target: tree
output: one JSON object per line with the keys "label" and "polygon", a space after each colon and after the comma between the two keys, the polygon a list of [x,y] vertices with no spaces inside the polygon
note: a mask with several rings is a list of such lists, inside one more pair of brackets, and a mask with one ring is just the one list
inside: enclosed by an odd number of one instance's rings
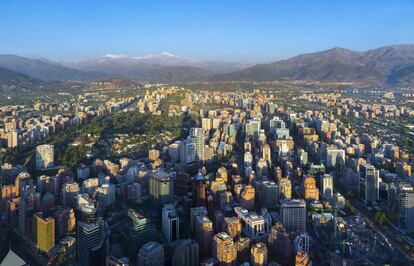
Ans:
{"label": "tree", "polygon": [[79,162],[83,160],[85,158],[86,154],[86,149],[84,146],[80,145],[77,146],[69,145],[65,151],[65,152],[62,158],[62,162],[66,165],[73,167],[74,167],[79,164]]}
{"label": "tree", "polygon": [[384,212],[376,212],[374,216],[375,218],[375,220],[378,224],[383,225],[385,224],[387,220],[386,216]]}

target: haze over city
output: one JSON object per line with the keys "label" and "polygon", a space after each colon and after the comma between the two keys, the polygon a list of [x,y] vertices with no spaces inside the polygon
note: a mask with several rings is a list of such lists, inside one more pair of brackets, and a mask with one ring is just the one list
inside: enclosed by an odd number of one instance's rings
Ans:
{"label": "haze over city", "polygon": [[91,1],[33,1],[0,1],[0,265],[137,266],[299,266],[414,265],[414,53],[414,1]]}

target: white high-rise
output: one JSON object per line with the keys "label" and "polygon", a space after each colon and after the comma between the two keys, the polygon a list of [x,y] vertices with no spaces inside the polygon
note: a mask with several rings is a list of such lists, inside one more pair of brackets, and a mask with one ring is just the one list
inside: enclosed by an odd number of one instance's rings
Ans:
{"label": "white high-rise", "polygon": [[191,128],[190,132],[190,136],[194,137],[195,141],[195,159],[200,161],[204,161],[205,156],[204,155],[204,144],[205,146],[204,130],[201,128]]}
{"label": "white high-rise", "polygon": [[52,145],[38,145],[36,149],[36,168],[39,169],[45,169],[50,168],[54,166],[54,146]]}

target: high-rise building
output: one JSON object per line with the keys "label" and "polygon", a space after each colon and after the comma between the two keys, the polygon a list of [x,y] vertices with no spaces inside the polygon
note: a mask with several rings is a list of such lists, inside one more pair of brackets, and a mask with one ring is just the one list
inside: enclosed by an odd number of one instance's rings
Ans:
{"label": "high-rise building", "polygon": [[240,203],[242,207],[248,210],[252,210],[254,209],[255,201],[255,189],[253,186],[249,185],[248,185],[242,190],[240,197]]}
{"label": "high-rise building", "polygon": [[273,181],[263,181],[262,185],[261,198],[261,205],[269,210],[273,210],[277,207],[279,200],[279,195],[278,188],[277,184]]}
{"label": "high-rise building", "polygon": [[164,250],[163,246],[160,243],[153,241],[147,243],[139,249],[138,256],[138,266],[149,266],[164,265]]}
{"label": "high-rise building", "polygon": [[62,203],[63,207],[68,207],[75,208],[76,204],[76,198],[79,193],[80,193],[80,189],[79,184],[75,182],[70,182],[72,183],[65,183],[62,187]]}
{"label": "high-rise building", "polygon": [[271,227],[271,231],[268,239],[270,254],[274,255],[274,259],[284,265],[288,264],[290,260],[292,250],[290,238],[289,234],[280,222],[278,222]]}
{"label": "high-rise building", "polygon": [[312,261],[311,261],[308,253],[303,251],[298,251],[295,258],[295,266],[312,266]]}
{"label": "high-rise building", "polygon": [[250,248],[251,240],[247,237],[240,237],[235,243],[237,253],[237,257],[239,262],[245,262],[249,260],[251,256],[250,253]]}
{"label": "high-rise building", "polygon": [[285,229],[289,232],[294,232],[301,233],[306,232],[306,204],[304,200],[300,199],[286,199],[282,201],[280,209],[280,213],[283,225]]}
{"label": "high-rise building", "polygon": [[296,236],[293,243],[294,243],[294,250],[295,252],[302,251],[309,253],[310,247],[310,238],[309,234],[305,233],[303,233],[301,234]]}
{"label": "high-rise building", "polygon": [[107,256],[106,259],[106,266],[130,266],[129,259],[125,257],[121,258],[117,258],[113,256]]}
{"label": "high-rise building", "polygon": [[10,148],[14,148],[19,146],[19,135],[18,131],[14,130],[7,133],[7,147]]}
{"label": "high-rise building", "polygon": [[38,145],[36,148],[36,156],[35,154],[36,162],[36,169],[46,169],[50,168],[54,166],[54,146],[52,145]]}
{"label": "high-rise building", "polygon": [[304,181],[303,186],[305,199],[308,200],[319,200],[319,190],[316,186],[316,182],[314,177],[306,177]]}
{"label": "high-rise building", "polygon": [[399,207],[399,219],[401,227],[405,229],[408,232],[414,232],[414,190],[412,186],[402,186],[399,191],[398,195]]}
{"label": "high-rise building", "polygon": [[106,223],[102,217],[96,217],[96,208],[92,207],[86,204],[80,206],[80,218],[77,224],[77,249],[78,265],[101,265],[105,264],[106,255],[107,255],[109,247],[109,232]]}
{"label": "high-rise building", "polygon": [[194,178],[193,181],[192,189],[193,193],[193,198],[194,204],[196,207],[199,206],[204,206],[206,205],[207,193],[205,180],[203,175],[202,175],[200,171]]}
{"label": "high-rise building", "polygon": [[71,208],[66,207],[58,210],[54,213],[55,225],[55,229],[56,239],[60,239],[64,237],[65,235],[69,233],[74,232],[75,228],[76,219],[75,216],[73,209]]}
{"label": "high-rise building", "polygon": [[201,128],[191,128],[190,132],[190,136],[194,137],[195,141],[195,151],[196,157],[195,159],[199,161],[204,161],[205,156],[204,153],[204,147],[205,143],[204,130]]}
{"label": "high-rise building", "polygon": [[232,238],[227,234],[223,232],[219,232],[221,233],[216,234],[213,239],[213,249],[212,247],[213,256],[219,263],[219,265],[226,265],[231,266],[236,265],[237,259],[237,251],[234,243]]}
{"label": "high-rise building", "polygon": [[46,252],[53,248],[55,244],[55,220],[51,217],[44,217],[42,212],[39,212],[34,215],[36,232],[35,236],[37,248],[41,251]]}
{"label": "high-rise building", "polygon": [[241,234],[241,225],[240,220],[236,217],[225,217],[224,220],[224,229],[226,232],[228,234],[235,240],[239,239]]}
{"label": "high-rise building", "polygon": [[180,162],[184,164],[189,164],[195,161],[196,159],[196,142],[194,137],[190,136],[184,140],[180,143]]}
{"label": "high-rise building", "polygon": [[210,219],[205,216],[197,216],[195,224],[195,238],[199,245],[199,248],[200,258],[204,258],[210,255],[210,251],[212,246],[212,242],[214,234],[213,225]]}
{"label": "high-rise building", "polygon": [[181,240],[177,241],[175,250],[174,251],[172,257],[172,265],[189,266],[198,266],[199,264],[199,246],[197,242],[191,239],[184,239],[186,240]]}
{"label": "high-rise building", "polygon": [[190,216],[191,230],[193,233],[194,235],[195,230],[195,226],[196,220],[198,216],[202,216],[202,217],[207,215],[207,210],[205,206],[201,206],[199,207],[195,207],[191,208],[190,212]]}
{"label": "high-rise building", "polygon": [[128,210],[128,216],[130,219],[131,227],[128,233],[128,240],[130,244],[132,249],[136,252],[146,243],[154,240],[156,236],[156,228],[154,224],[148,219],[144,216],[138,212],[132,209]]}
{"label": "high-rise building", "polygon": [[331,199],[333,196],[333,179],[332,175],[326,174],[322,176],[321,181],[321,185],[323,198],[327,199]]}
{"label": "high-rise building", "polygon": [[291,199],[291,181],[287,178],[281,178],[279,182],[279,198]]}
{"label": "high-rise building", "polygon": [[345,161],[345,151],[341,149],[332,148],[328,148],[327,151],[327,167],[330,168],[334,168],[339,157],[342,158],[343,161]]}
{"label": "high-rise building", "polygon": [[251,265],[254,266],[263,266],[267,265],[268,261],[268,252],[266,244],[262,242],[257,242],[259,243],[254,244],[251,249]]}
{"label": "high-rise building", "polygon": [[165,204],[173,202],[174,190],[174,186],[169,174],[161,170],[159,170],[152,174],[150,179],[149,186],[149,191],[151,202],[154,207],[159,208]]}
{"label": "high-rise building", "polygon": [[167,243],[171,243],[179,239],[179,216],[178,218],[175,208],[176,207],[172,204],[165,204],[162,210],[162,230],[164,237],[167,241]]}
{"label": "high-rise building", "polygon": [[259,133],[261,126],[261,122],[260,118],[254,118],[254,119],[247,122],[245,126],[246,134],[246,136],[253,138],[256,142],[257,141],[259,137]]}
{"label": "high-rise building", "polygon": [[242,225],[242,229],[243,233],[253,241],[263,241],[268,237],[270,224],[271,221],[267,218],[254,212],[250,212],[247,210],[239,207],[235,207],[234,209]]}
{"label": "high-rise building", "polygon": [[372,203],[378,200],[379,198],[379,172],[374,166],[370,165],[365,165],[365,203],[368,204]]}

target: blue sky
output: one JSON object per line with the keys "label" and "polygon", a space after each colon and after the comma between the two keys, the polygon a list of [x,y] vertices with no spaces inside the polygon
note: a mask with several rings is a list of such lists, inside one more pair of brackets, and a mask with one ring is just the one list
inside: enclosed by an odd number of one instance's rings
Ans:
{"label": "blue sky", "polygon": [[55,60],[79,60],[109,54],[123,54],[135,56],[166,51],[182,56],[204,59],[249,62],[266,62],[289,57],[297,54],[322,50],[334,47],[341,47],[357,50],[365,50],[391,44],[414,43],[414,1],[406,0],[323,1],[314,0],[292,1],[232,1],[228,0],[182,1],[167,0],[163,1],[130,1],[44,0],[0,0],[0,53],[16,54],[33,57],[46,57]]}

